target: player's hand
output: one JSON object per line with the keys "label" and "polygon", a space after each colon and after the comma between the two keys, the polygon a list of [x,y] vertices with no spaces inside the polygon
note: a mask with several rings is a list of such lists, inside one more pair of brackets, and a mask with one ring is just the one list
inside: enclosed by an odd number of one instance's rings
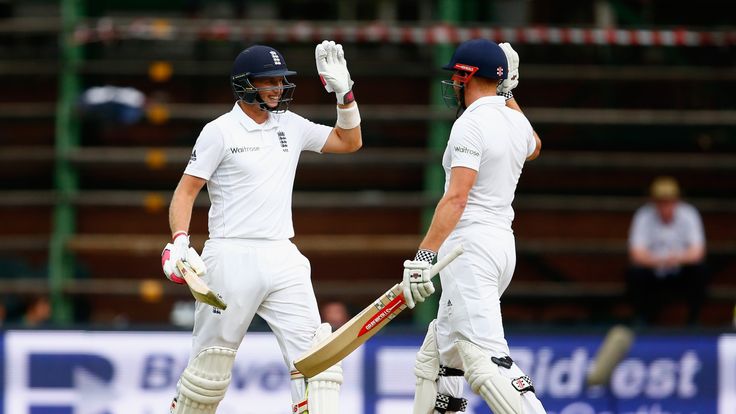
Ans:
{"label": "player's hand", "polygon": [[161,254],[161,259],[163,271],[166,277],[173,282],[181,284],[185,283],[183,276],[176,265],[177,261],[181,260],[185,262],[200,276],[206,273],[206,267],[202,259],[192,246],[190,248],[189,235],[180,232],[175,238],[172,243],[167,244]]}
{"label": "player's hand", "polygon": [[402,286],[405,302],[410,309],[415,307],[416,302],[424,302],[426,298],[435,292],[430,273],[431,263],[436,256],[436,253],[428,250],[419,250],[414,260],[406,260],[404,263],[403,281]]}
{"label": "player's hand", "polygon": [[328,92],[335,92],[338,104],[347,104],[353,101],[352,87],[354,83],[350,76],[347,66],[342,45],[334,42],[326,40],[316,46],[315,51],[316,67],[325,88]]}
{"label": "player's hand", "polygon": [[505,79],[498,85],[497,90],[498,93],[507,93],[514,89],[519,84],[519,56],[517,52],[513,50],[513,49],[509,43],[500,43],[499,45],[504,52],[506,56],[508,64],[508,74],[507,79]]}

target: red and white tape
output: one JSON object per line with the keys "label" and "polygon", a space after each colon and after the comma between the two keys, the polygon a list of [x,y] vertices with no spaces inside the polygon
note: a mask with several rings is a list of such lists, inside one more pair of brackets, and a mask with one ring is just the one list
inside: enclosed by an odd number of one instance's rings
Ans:
{"label": "red and white tape", "polygon": [[518,44],[648,46],[677,47],[729,46],[736,45],[736,30],[702,31],[683,28],[667,30],[637,29],[617,29],[554,27],[543,26],[535,27],[461,27],[444,24],[428,26],[394,26],[378,23],[363,25],[325,25],[309,22],[281,22],[277,24],[255,24],[249,21],[227,20],[171,20],[150,18],[121,21],[105,18],[78,26],[74,34],[75,41],[81,44],[118,39],[137,39],[166,40],[186,38],[198,38],[204,40],[218,40],[276,42],[318,42],[326,38],[345,43],[382,43],[405,44],[454,44],[473,38],[485,38],[497,42],[505,41]]}

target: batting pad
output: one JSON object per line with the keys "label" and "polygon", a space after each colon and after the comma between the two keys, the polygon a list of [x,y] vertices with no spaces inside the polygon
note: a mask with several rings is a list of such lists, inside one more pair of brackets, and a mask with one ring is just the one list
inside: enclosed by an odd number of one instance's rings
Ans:
{"label": "batting pad", "polygon": [[[343,378],[343,373],[340,361],[319,374],[307,379],[307,409],[309,414],[339,414],[339,394]],[[324,323],[319,326],[315,335],[314,342],[317,343],[326,337],[330,335],[332,330],[329,324]]]}
{"label": "batting pad", "polygon": [[236,351],[228,348],[220,347],[210,347],[203,350],[194,358],[190,362],[180,378],[178,389],[179,393],[175,409],[171,414],[215,414],[217,406],[223,398],[231,380],[231,373]]}
{"label": "batting pad", "polygon": [[510,379],[500,374],[499,370],[503,369],[491,361],[484,350],[471,342],[460,340],[455,342],[465,368],[465,377],[474,392],[480,394],[495,414],[523,414],[521,394],[512,385]]}
{"label": "batting pad", "polygon": [[439,358],[439,353],[436,341],[436,334],[435,332],[436,320],[433,320],[429,325],[427,333],[418,353],[417,353],[414,370],[416,381],[413,414],[433,414],[438,391],[437,382],[440,367]]}

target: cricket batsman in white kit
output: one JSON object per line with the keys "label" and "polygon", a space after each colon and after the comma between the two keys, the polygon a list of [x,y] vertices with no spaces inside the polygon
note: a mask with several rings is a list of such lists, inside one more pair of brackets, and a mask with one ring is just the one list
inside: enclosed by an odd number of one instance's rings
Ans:
{"label": "cricket batsman in white kit", "polygon": [[[288,110],[295,86],[287,78],[296,73],[289,70],[281,53],[269,46],[255,45],[242,51],[234,61],[230,80],[236,101],[231,111],[206,124],[198,137],[188,164],[171,200],[169,219],[173,240],[163,249],[162,262],[165,275],[174,282],[183,283],[182,275],[175,265],[178,260],[204,265],[202,279],[229,304],[224,311],[197,301],[190,359],[177,385],[177,394],[171,405],[171,412],[177,414],[214,414],[229,385],[235,355],[256,313],[267,322],[276,337],[286,364],[291,371],[292,413],[337,414],[342,371],[338,364],[311,378],[306,378],[294,369],[292,361],[332,331],[328,324],[321,324],[317,304],[310,277],[310,263],[290,240],[294,235],[291,209],[292,191],[300,152],[351,153],[362,147],[359,111],[352,92],[352,84],[342,46],[326,40],[315,48],[317,70],[327,91],[337,96],[337,119],[335,128],[314,123]],[[206,183],[211,203],[208,220],[209,234],[200,259],[195,250],[190,248],[188,231],[195,197]]]}
{"label": "cricket batsman in white kit", "polygon": [[467,403],[462,397],[464,375],[474,392],[481,395],[494,414],[538,414],[546,412],[535,394],[532,382],[511,359],[502,324],[500,298],[510,283],[516,263],[515,240],[511,225],[514,215],[511,205],[524,162],[536,158],[541,150],[541,142],[510,91],[518,84],[518,55],[508,43],[497,44],[484,39],[473,39],[459,45],[446,69],[454,72],[450,81],[443,81],[443,97],[457,107],[459,115],[452,128],[442,162],[445,172],[445,191],[436,208],[431,225],[414,259],[405,261],[403,285],[407,306],[412,308],[435,291],[428,272],[436,256],[443,257],[455,245],[462,244],[466,252],[441,271],[442,290],[437,319],[431,322],[415,364],[416,385],[414,414],[426,414],[464,411]]}

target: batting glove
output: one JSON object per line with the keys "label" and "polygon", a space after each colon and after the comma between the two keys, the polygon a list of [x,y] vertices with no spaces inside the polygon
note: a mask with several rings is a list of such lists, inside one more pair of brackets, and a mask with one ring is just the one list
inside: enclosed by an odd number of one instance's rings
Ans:
{"label": "batting glove", "polygon": [[519,57],[517,52],[513,50],[513,49],[509,43],[500,43],[499,45],[504,52],[506,56],[508,64],[508,70],[507,79],[505,79],[498,85],[497,90],[498,93],[507,93],[514,89],[519,84]]}
{"label": "batting glove", "polygon": [[431,280],[430,268],[432,262],[436,256],[436,253],[429,250],[421,249],[417,252],[414,260],[406,260],[404,263],[404,269],[402,286],[405,302],[410,309],[414,308],[417,302],[424,302],[426,298],[435,292],[434,286]]}
{"label": "batting glove", "polygon": [[181,284],[185,283],[183,276],[176,265],[177,261],[181,260],[187,264],[200,276],[206,273],[206,267],[202,259],[193,247],[190,247],[189,235],[183,232],[177,234],[172,243],[168,243],[162,252],[161,259],[163,271],[166,277],[173,282]]}
{"label": "batting glove", "polygon": [[316,46],[315,51],[316,66],[322,82],[327,92],[335,92],[338,104],[347,104],[354,101],[352,90],[353,82],[348,71],[343,49],[342,45],[334,42],[326,40]]}

